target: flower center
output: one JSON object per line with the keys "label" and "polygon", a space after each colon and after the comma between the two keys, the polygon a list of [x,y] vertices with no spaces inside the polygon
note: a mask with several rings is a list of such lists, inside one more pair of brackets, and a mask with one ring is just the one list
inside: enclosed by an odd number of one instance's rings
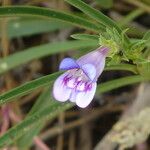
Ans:
{"label": "flower center", "polygon": [[92,88],[92,83],[81,69],[71,69],[73,70],[69,70],[68,75],[65,76],[63,80],[63,84],[69,88],[73,89],[77,91],[82,91],[86,92],[91,90]]}

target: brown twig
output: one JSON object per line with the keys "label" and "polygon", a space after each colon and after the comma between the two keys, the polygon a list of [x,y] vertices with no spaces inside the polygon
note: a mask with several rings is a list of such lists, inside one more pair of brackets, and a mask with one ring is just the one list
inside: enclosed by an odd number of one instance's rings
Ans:
{"label": "brown twig", "polygon": [[67,149],[72,150],[76,150],[75,145],[75,140],[76,136],[74,131],[71,131],[69,138],[69,148]]}
{"label": "brown twig", "polygon": [[126,2],[138,7],[144,10],[149,13],[150,13],[150,7],[149,6],[144,4],[144,3],[137,0],[123,0]]}
{"label": "brown twig", "polygon": [[[2,57],[6,57],[9,53],[9,41],[7,35],[7,25],[8,19],[4,18],[6,19],[3,19],[1,28],[2,36],[1,40],[2,50]],[[0,134],[2,134],[7,131],[7,130],[9,126],[10,121],[9,118],[9,106],[7,105],[3,105],[2,108],[3,119],[1,127],[1,132]],[[11,87],[10,77],[9,74],[6,74],[5,77],[5,85],[6,83],[5,91],[9,90]],[[11,2],[8,0],[3,0],[2,3],[3,6],[7,5]]]}
{"label": "brown twig", "polygon": [[1,135],[5,133],[9,127],[10,122],[9,121],[9,109],[7,105],[2,106],[2,110],[1,108],[2,114],[2,118],[3,116],[2,122],[0,134]]}
{"label": "brown twig", "polygon": [[[91,133],[92,123],[90,120],[87,124],[86,122],[84,123],[80,126],[79,139],[80,139],[79,142],[79,148],[77,149],[86,150],[91,150],[92,148],[92,140],[91,136],[92,138]],[[82,118],[85,118],[89,112],[88,111],[90,110],[84,110],[80,112],[82,114],[80,114]]]}
{"label": "brown twig", "polygon": [[50,149],[39,137],[35,137],[34,139],[34,143],[42,150],[50,150]]}
{"label": "brown twig", "polygon": [[55,136],[69,130],[74,129],[74,128],[79,126],[83,124],[93,120],[98,117],[99,117],[105,113],[111,112],[122,111],[124,108],[125,110],[125,105],[116,105],[118,106],[112,105],[108,105],[102,108],[98,108],[90,111],[89,114],[90,115],[88,115],[83,118],[78,119],[75,121],[69,122],[71,123],[64,124],[64,126],[63,127],[57,126],[54,127],[50,129],[45,132],[44,132],[40,135],[41,139],[43,139],[44,140]]}
{"label": "brown twig", "polygon": [[[64,140],[63,134],[60,133],[58,136],[57,141],[57,146],[56,150],[63,150],[63,138]],[[64,124],[64,117],[65,117],[63,112],[59,115],[58,119],[59,123],[58,121],[60,127],[62,127]]]}

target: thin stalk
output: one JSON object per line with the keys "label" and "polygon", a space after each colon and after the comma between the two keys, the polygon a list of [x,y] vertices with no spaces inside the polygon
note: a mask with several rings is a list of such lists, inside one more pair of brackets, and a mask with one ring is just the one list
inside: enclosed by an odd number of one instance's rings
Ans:
{"label": "thin stalk", "polygon": [[128,3],[133,4],[133,5],[138,7],[149,13],[150,13],[150,9],[149,5],[145,5],[145,4],[139,1],[135,0],[123,0]]}
{"label": "thin stalk", "polygon": [[137,9],[136,9],[131,12],[123,18],[120,20],[119,21],[120,26],[124,26],[128,24],[128,23],[132,21],[140,15],[144,13],[145,11],[143,9],[139,8]]}

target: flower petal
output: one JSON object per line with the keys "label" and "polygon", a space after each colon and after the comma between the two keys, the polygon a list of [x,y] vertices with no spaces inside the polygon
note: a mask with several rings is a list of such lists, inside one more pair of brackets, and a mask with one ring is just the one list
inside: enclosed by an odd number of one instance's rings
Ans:
{"label": "flower petal", "polygon": [[64,58],[61,62],[59,66],[59,70],[68,70],[72,69],[79,68],[79,66],[74,59],[70,58]]}
{"label": "flower petal", "polygon": [[105,63],[105,59],[107,54],[109,50],[110,49],[103,47],[101,47],[97,49],[79,58],[76,62],[77,62],[79,66],[82,66],[88,63],[89,64],[91,64],[95,67],[96,71],[96,75],[94,81],[97,81],[97,79],[100,75],[104,69]]}
{"label": "flower petal", "polygon": [[72,90],[69,100],[71,101],[69,102],[75,102],[76,100],[76,96],[78,92],[74,90]]}
{"label": "flower petal", "polygon": [[86,65],[82,65],[81,68],[84,72],[89,78],[90,80],[94,80],[94,79],[96,75],[96,67],[95,69],[94,65],[90,64],[84,64]]}
{"label": "flower petal", "polygon": [[96,90],[97,84],[95,81],[93,84],[92,82],[92,87],[90,91],[83,92],[79,92],[76,96],[76,103],[79,107],[84,108],[88,106],[92,100],[94,96]]}
{"label": "flower petal", "polygon": [[54,84],[53,89],[53,97],[57,100],[63,102],[67,101],[69,98],[71,93],[71,89],[66,87],[67,86],[63,84],[63,81],[64,77],[69,73],[65,73],[63,74],[59,77],[57,78]]}

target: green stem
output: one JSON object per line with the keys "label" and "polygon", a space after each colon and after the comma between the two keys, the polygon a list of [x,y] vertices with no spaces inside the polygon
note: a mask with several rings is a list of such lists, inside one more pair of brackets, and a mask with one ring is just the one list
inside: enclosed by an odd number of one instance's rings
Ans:
{"label": "green stem", "polygon": [[130,71],[136,74],[138,74],[138,71],[136,66],[135,65],[127,64],[121,64],[117,65],[107,66],[105,69],[105,71],[114,70],[121,70]]}
{"label": "green stem", "polygon": [[140,8],[139,8],[135,10],[130,13],[122,19],[120,20],[119,20],[118,24],[119,22],[120,26],[125,26],[126,25],[140,15],[144,13],[144,10]]}
{"label": "green stem", "polygon": [[103,93],[107,91],[108,91],[124,86],[136,83],[145,81],[149,81],[150,79],[150,78],[144,78],[143,76],[139,75],[135,75],[131,76],[125,77],[118,79],[117,79],[103,83],[101,83],[97,91],[97,93]]}
{"label": "green stem", "polygon": [[139,1],[135,0],[124,0],[124,1],[134,5],[140,8],[149,13],[150,13],[150,9],[149,5],[147,5]]}

